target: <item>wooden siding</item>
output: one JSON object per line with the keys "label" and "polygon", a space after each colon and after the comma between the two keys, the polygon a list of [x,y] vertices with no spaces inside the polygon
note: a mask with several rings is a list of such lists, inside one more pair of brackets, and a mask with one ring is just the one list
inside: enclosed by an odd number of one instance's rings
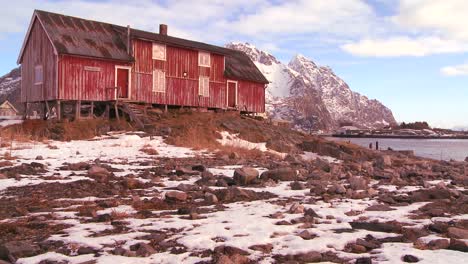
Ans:
{"label": "wooden siding", "polygon": [[[39,21],[35,19],[31,28],[30,34],[25,46],[23,55],[21,61],[21,74],[22,78],[21,85],[21,102],[35,102],[47,100],[53,100],[57,98],[56,79],[56,57],[54,53],[54,49],[46,34],[46,33]],[[42,84],[34,84],[35,72],[35,66],[42,65],[43,79]]]}
{"label": "wooden siding", "polygon": [[238,97],[237,102],[239,110],[244,111],[261,113],[265,112],[265,91],[264,84],[244,81],[238,81]]}
{"label": "wooden siding", "polygon": [[[220,55],[211,54],[211,67],[202,67],[198,66],[198,51],[166,46],[166,61],[152,59],[152,42],[136,39],[133,42],[133,54],[135,58],[135,62],[132,72],[132,92],[131,99],[135,101],[150,102],[156,104],[164,104],[197,107],[220,108],[226,108],[226,80],[224,77],[224,56]],[[152,91],[152,76],[155,69],[163,70],[166,75],[166,93]],[[200,97],[198,94],[199,76],[206,76],[210,77],[210,97]]]}
{"label": "wooden siding", "polygon": [[104,101],[114,99],[114,90],[108,88],[115,88],[115,66],[131,66],[128,64],[105,60],[101,60],[69,56],[64,55],[59,58],[59,99],[64,100]]}

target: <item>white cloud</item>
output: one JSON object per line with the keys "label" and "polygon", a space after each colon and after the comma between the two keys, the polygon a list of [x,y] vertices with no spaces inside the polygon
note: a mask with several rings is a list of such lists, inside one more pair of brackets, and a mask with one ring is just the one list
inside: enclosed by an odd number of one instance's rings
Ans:
{"label": "white cloud", "polygon": [[463,43],[452,40],[443,39],[436,37],[422,37],[418,38],[402,37],[391,37],[393,38],[379,39],[364,39],[357,42],[346,44],[340,47],[345,51],[356,56],[373,57],[389,57],[412,56],[424,56],[434,54],[462,52],[468,50],[468,45]]}
{"label": "white cloud", "polygon": [[446,76],[468,76],[468,63],[466,64],[464,64],[452,66],[448,66],[444,67],[441,69],[441,73]]}

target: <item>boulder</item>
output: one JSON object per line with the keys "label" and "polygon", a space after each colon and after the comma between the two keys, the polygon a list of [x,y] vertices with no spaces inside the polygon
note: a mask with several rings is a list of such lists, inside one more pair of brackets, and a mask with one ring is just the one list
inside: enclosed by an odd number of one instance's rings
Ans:
{"label": "boulder", "polygon": [[248,185],[252,183],[258,178],[259,174],[258,170],[254,168],[250,167],[244,167],[235,170],[233,179],[237,185],[241,185],[244,186]]}
{"label": "boulder", "polygon": [[177,191],[168,191],[170,192],[166,192],[165,196],[165,200],[169,201],[170,202],[182,202],[187,200],[187,196],[188,197],[186,193]]}
{"label": "boulder", "polygon": [[94,166],[90,166],[92,167],[88,170],[88,176],[94,178],[96,181],[101,182],[106,182],[111,173],[105,168],[95,165]]}
{"label": "boulder", "polygon": [[32,241],[25,240],[23,241],[9,241],[1,245],[0,246],[0,259],[7,260],[14,262],[20,258],[30,257],[39,254],[40,250],[39,246],[35,245]]}
{"label": "boulder", "polygon": [[404,262],[411,263],[415,263],[419,262],[419,258],[415,256],[411,255],[405,255],[402,257],[402,261]]}
{"label": "boulder", "polygon": [[216,195],[215,194],[209,193],[208,192],[204,194],[205,200],[207,202],[211,204],[216,203],[218,203],[218,199]]}
{"label": "boulder", "polygon": [[328,193],[331,194],[345,194],[346,192],[346,188],[341,184],[336,183],[334,184],[328,189]]}
{"label": "boulder", "polygon": [[142,242],[140,242],[130,247],[131,250],[136,251],[136,255],[140,257],[147,257],[157,252],[156,251],[152,246]]}
{"label": "boulder", "polygon": [[378,232],[396,233],[400,233],[401,229],[401,226],[397,223],[387,222],[389,223],[375,222],[351,222],[349,223],[353,229],[361,229]]}
{"label": "boulder", "polygon": [[304,183],[296,181],[295,181],[290,184],[291,190],[302,190],[306,188],[304,184]]}
{"label": "boulder", "polygon": [[376,165],[381,168],[387,167],[391,167],[392,165],[392,160],[390,156],[388,155],[383,155],[376,160]]}
{"label": "boulder", "polygon": [[292,204],[289,210],[289,213],[294,214],[300,214],[304,213],[304,206],[296,202]]}
{"label": "boulder", "polygon": [[293,181],[297,179],[297,173],[294,169],[286,167],[282,168],[280,168],[267,171],[266,171],[261,174],[261,178],[262,180],[266,180],[271,179],[275,181]]}
{"label": "boulder", "polygon": [[363,190],[367,189],[367,184],[368,186],[367,180],[363,177],[354,176],[350,178],[349,177],[349,181],[351,189],[356,190]]}
{"label": "boulder", "polygon": [[300,262],[303,263],[308,263],[321,262],[322,260],[322,255],[320,252],[312,251],[311,252],[303,253],[299,254],[294,257],[295,260]]}
{"label": "boulder", "polygon": [[466,229],[454,227],[450,227],[447,229],[447,233],[448,237],[456,239],[468,239],[468,230]]}
{"label": "boulder", "polygon": [[468,242],[467,240],[451,239],[450,240],[449,249],[464,252],[468,252]]}
{"label": "boulder", "polygon": [[362,257],[357,259],[356,258],[355,264],[371,264],[373,263],[371,258],[369,257]]}
{"label": "boulder", "polygon": [[396,210],[396,209],[389,206],[390,205],[382,204],[375,204],[370,206],[365,209],[367,211],[387,211]]}

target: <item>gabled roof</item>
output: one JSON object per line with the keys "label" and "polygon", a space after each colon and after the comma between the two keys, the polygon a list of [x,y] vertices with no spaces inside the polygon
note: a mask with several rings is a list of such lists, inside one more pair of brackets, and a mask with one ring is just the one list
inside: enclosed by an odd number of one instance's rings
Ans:
{"label": "gabled roof", "polygon": [[17,114],[18,112],[18,110],[7,100],[4,101],[4,102],[0,104],[0,109],[11,109],[15,111]]}
{"label": "gabled roof", "polygon": [[[127,53],[127,29],[126,27],[74,17],[43,11],[39,10],[35,10],[31,26],[36,16],[44,28],[55,49],[58,54],[64,54],[132,62],[135,59]],[[268,83],[268,81],[245,53],[238,51],[208,44],[174,37],[135,29],[130,29],[130,34],[131,38],[144,39],[172,46],[190,49],[207,51],[213,53],[224,55],[226,60],[226,69],[225,74],[227,78],[233,78],[264,83]],[[25,43],[23,45],[18,61],[20,63]],[[26,36],[25,42],[29,36]]]}

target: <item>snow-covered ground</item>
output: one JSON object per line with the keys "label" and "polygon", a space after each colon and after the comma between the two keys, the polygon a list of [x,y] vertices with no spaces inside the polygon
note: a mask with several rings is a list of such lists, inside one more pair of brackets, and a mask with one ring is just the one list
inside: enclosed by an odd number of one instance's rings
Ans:
{"label": "snow-covered ground", "polygon": [[[372,256],[377,263],[400,263],[402,254],[410,254],[418,257],[422,263],[464,263],[468,258],[468,253],[445,250],[418,250],[410,243],[384,243],[382,247],[363,254],[351,253],[345,250],[347,244],[371,234],[375,239],[398,236],[393,233],[376,232],[360,229],[349,232],[338,232],[351,229],[350,222],[363,220],[384,222],[396,220],[407,225],[419,226],[430,223],[431,219],[414,219],[412,212],[427,203],[417,203],[396,207],[389,211],[365,211],[368,207],[378,203],[372,199],[338,199],[313,202],[320,197],[313,197],[308,190],[292,190],[289,182],[285,181],[264,188],[250,187],[244,189],[258,192],[265,191],[275,194],[273,198],[225,203],[221,209],[214,205],[205,205],[198,208],[202,217],[193,219],[177,214],[176,210],[154,210],[149,218],[137,217],[137,210],[130,203],[99,210],[97,214],[120,214],[125,225],[125,230],[105,233],[116,228],[111,222],[92,222],[90,217],[80,215],[72,208],[53,208],[53,219],[47,221],[52,224],[65,224],[70,225],[59,233],[50,235],[48,241],[61,241],[71,248],[86,246],[98,250],[99,254],[78,254],[74,251],[68,255],[56,252],[48,252],[34,256],[19,259],[17,263],[38,263],[43,260],[65,261],[71,263],[79,263],[95,260],[99,263],[192,263],[212,260],[204,252],[221,245],[232,246],[246,251],[252,261],[260,263],[273,263],[277,255],[293,255],[312,251],[334,253],[341,259],[350,261],[359,257]],[[156,166],[146,164],[145,160],[164,166],[161,159],[191,159],[203,157],[210,159],[216,156],[205,151],[196,151],[186,148],[167,145],[161,137],[150,137],[136,133],[129,134],[118,133],[93,139],[65,142],[50,141],[41,143],[37,142],[14,143],[12,150],[13,166],[34,161],[47,165],[47,173],[39,175],[24,175],[19,179],[0,179],[0,196],[9,187],[31,186],[43,183],[64,183],[82,180],[95,180],[88,177],[85,172],[60,170],[65,163],[93,163],[97,160],[121,171],[114,173],[118,177],[133,175],[139,182],[150,182],[138,176],[140,171]],[[177,253],[176,246],[142,257],[115,255],[112,250],[118,245],[126,250],[140,242],[151,243],[145,236],[155,232],[167,233],[167,237],[163,241],[174,241],[185,250]],[[163,199],[169,188],[175,188],[180,184],[193,184],[201,178],[199,174],[186,179],[174,179],[170,177],[160,177],[160,185],[142,191],[146,197]],[[263,143],[248,142],[226,132],[222,132],[221,144],[272,152]],[[301,211],[291,211],[291,206],[302,206],[306,209],[312,209],[319,215],[312,225],[294,221],[304,215]],[[212,166],[207,169],[216,176],[233,177],[234,170],[243,166],[227,164],[222,166]],[[70,200],[65,192],[60,201],[95,203],[103,198],[85,197]],[[308,152],[303,155],[304,159],[324,158],[331,162],[340,162],[330,157],[324,157]],[[271,245],[271,251],[263,252],[252,249],[252,245]],[[395,186],[376,186],[378,182],[373,182],[374,187],[391,191],[397,191]],[[158,153],[153,155],[142,152],[143,148],[154,148]],[[314,237],[307,240],[298,235],[306,231]],[[9,152],[9,148],[0,148],[0,155]],[[409,188],[397,190],[403,193],[415,191]],[[137,198],[131,196],[118,198],[131,200]],[[18,219],[12,218],[1,222],[13,222]],[[62,179],[48,179],[54,175]],[[258,167],[260,173],[267,169]],[[213,191],[224,187],[212,187]],[[280,220],[287,224],[277,224]],[[459,216],[468,219],[468,215]]]}

